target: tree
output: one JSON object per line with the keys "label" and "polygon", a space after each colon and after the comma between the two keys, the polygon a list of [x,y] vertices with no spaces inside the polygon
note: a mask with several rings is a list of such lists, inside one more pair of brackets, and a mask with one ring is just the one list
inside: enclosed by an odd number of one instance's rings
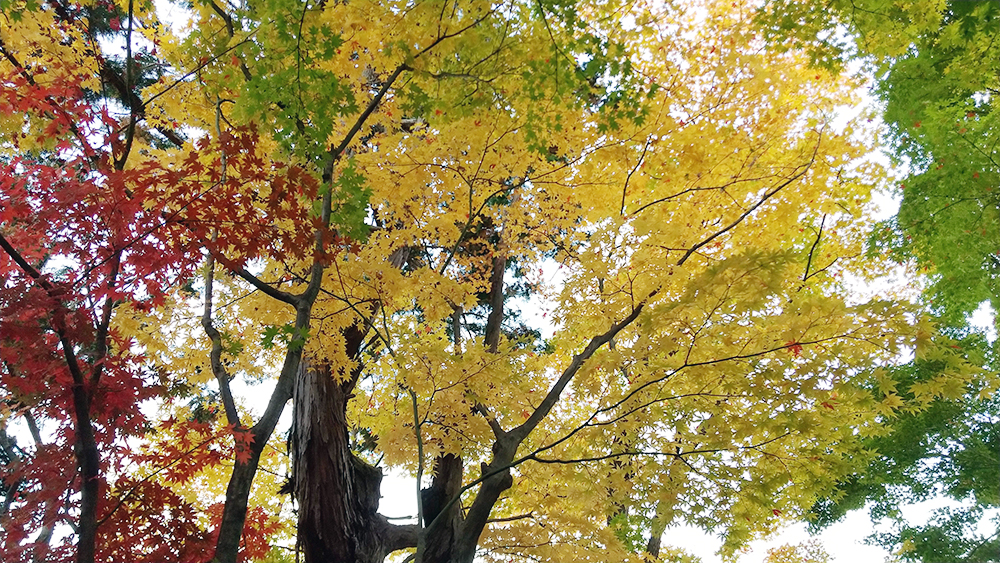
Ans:
{"label": "tree", "polygon": [[832,560],[830,556],[815,539],[795,545],[787,544],[777,548],[769,549],[764,563],[828,563]]}
{"label": "tree", "polygon": [[[898,215],[873,229],[871,248],[926,274],[925,304],[945,332],[972,362],[996,373],[995,349],[969,326],[968,316],[986,301],[997,311],[1000,295],[996,284],[1000,177],[996,149],[1000,127],[994,105],[1000,87],[999,46],[995,40],[1000,8],[995,2],[946,2],[899,5],[876,1],[835,3],[834,10],[821,13],[808,3],[775,4],[773,23],[806,22],[813,31],[826,27],[832,42],[832,27],[843,24],[852,34],[836,34],[840,41],[852,37],[855,45],[812,44],[816,53],[849,52],[867,59],[877,79],[876,90],[883,105],[888,150],[903,171],[897,190],[901,201]],[[892,517],[896,523],[893,532],[872,537],[877,542],[900,552],[901,559],[919,561],[995,561],[1000,547],[1000,525],[983,534],[980,524],[988,510],[1000,507],[1000,439],[995,430],[997,419],[996,384],[983,381],[965,389],[956,388],[924,411],[902,415],[893,422],[893,433],[873,439],[869,446],[882,454],[867,473],[852,476],[841,485],[839,499],[818,504],[816,525],[832,523],[847,511],[869,503],[873,518]],[[941,371],[940,357],[918,353],[914,361],[885,380],[903,394],[927,384]],[[941,509],[930,522],[913,524],[901,518],[899,505],[943,495],[964,503],[961,508]]]}
{"label": "tree", "polygon": [[885,114],[898,160],[905,162],[911,173],[901,182],[902,202],[895,224],[885,226],[901,240],[883,243],[902,255],[916,257],[922,265],[935,270],[927,298],[947,323],[959,326],[985,300],[997,309],[1000,290],[996,285],[997,221],[997,192],[1000,181],[1000,167],[995,152],[1000,129],[993,106],[1000,87],[997,58],[998,47],[992,39],[1000,14],[1000,7],[989,1],[951,4],[942,15],[941,27],[929,29],[919,42],[917,54],[895,61],[880,90],[886,105]]}
{"label": "tree", "polygon": [[[288,452],[293,472],[283,488],[297,501],[296,545],[308,561],[381,561],[390,553],[411,548],[418,562],[526,559],[636,560],[660,554],[659,535],[671,523],[689,522],[726,535],[726,551],[802,512],[866,457],[862,441],[902,404],[899,395],[869,382],[912,343],[911,307],[885,300],[853,303],[842,277],[876,270],[862,253],[866,200],[880,170],[862,162],[861,132],[832,125],[837,107],[852,103],[852,84],[810,67],[803,51],[769,49],[746,10],[719,3],[435,2],[196,4],[186,31],[173,35],[157,21],[150,4],[6,3],[3,35],[4,191],[0,202],[3,284],[2,384],[9,409],[3,420],[45,427],[30,449],[4,439],[5,549],[12,559],[51,558],[218,561],[267,557],[287,518],[275,496],[283,439],[274,434],[287,401],[294,401]],[[377,513],[381,467],[401,468],[415,476],[416,524],[396,525]],[[271,393],[261,409],[241,402],[233,381],[269,382]],[[73,526],[61,544],[50,546],[52,526]],[[963,385],[969,374],[951,369],[938,380]],[[551,304],[551,316],[531,315],[541,301]]]}
{"label": "tree", "polygon": [[[989,384],[979,381],[968,390],[955,386],[919,412],[901,413],[890,422],[890,433],[867,440],[868,449],[880,453],[868,468],[844,480],[833,497],[816,504],[811,526],[815,531],[840,519],[849,511],[867,507],[874,521],[889,519],[892,525],[891,531],[871,535],[870,540],[898,552],[901,559],[915,561],[936,561],[944,557],[959,561],[993,561],[996,557],[996,534],[982,531],[989,517],[988,510],[997,504],[996,433],[994,421],[997,405]],[[884,384],[894,386],[903,397],[911,398],[914,390],[918,391],[933,383],[943,364],[936,358],[924,358],[895,370],[884,379]],[[961,502],[937,509],[925,522],[908,520],[900,509],[908,504],[943,497]],[[992,366],[996,363],[983,348],[988,348],[981,335],[970,335],[955,346],[967,351],[969,362]]]}

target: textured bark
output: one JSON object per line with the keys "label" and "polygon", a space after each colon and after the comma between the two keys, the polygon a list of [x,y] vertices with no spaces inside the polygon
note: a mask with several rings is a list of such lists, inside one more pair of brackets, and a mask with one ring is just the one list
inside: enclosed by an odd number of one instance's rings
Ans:
{"label": "textured bark", "polygon": [[[330,366],[317,364],[302,358],[295,379],[291,454],[293,462],[292,491],[298,503],[298,538],[306,563],[381,563],[387,554],[403,549],[416,547],[419,527],[415,525],[394,525],[377,512],[380,496],[381,471],[360,459],[351,451],[346,409],[361,372],[360,362],[350,374],[334,374]],[[366,330],[356,325],[343,332],[347,357],[358,361]],[[392,252],[388,263],[400,269],[410,255],[407,247]]]}
{"label": "textured bark", "polygon": [[368,522],[377,510],[381,473],[357,459],[350,451],[346,414],[347,394],[342,383],[335,381],[329,370],[303,362],[300,367],[294,401],[295,422],[293,443],[295,459],[294,492],[299,505],[298,532],[306,563],[334,562],[355,563],[380,562],[384,557],[376,539],[370,535]]}
{"label": "textured bark", "polygon": [[[306,563],[381,563],[387,554],[399,549],[416,546],[416,526],[393,526],[377,512],[380,496],[381,471],[359,459],[350,449],[346,409],[357,375],[353,373],[347,381],[338,380],[328,367],[302,360],[295,385],[293,434],[294,493],[298,503],[298,536]],[[350,329],[346,334],[349,355],[356,356],[362,337],[358,329]]]}

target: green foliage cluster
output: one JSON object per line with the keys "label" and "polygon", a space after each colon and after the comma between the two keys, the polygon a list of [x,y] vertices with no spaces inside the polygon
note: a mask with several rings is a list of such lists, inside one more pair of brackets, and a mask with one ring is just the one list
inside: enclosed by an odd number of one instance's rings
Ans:
{"label": "green foliage cluster", "polygon": [[[821,501],[812,508],[811,530],[817,531],[841,519],[850,511],[868,507],[874,520],[891,519],[893,529],[871,536],[875,543],[898,550],[902,559],[909,561],[941,561],[943,556],[956,561],[993,561],[1000,552],[1000,535],[983,534],[979,525],[1000,502],[1000,465],[996,462],[1000,447],[1000,400],[980,384],[973,384],[967,392],[951,399],[934,401],[926,410],[901,414],[887,422],[892,429],[888,434],[867,438],[865,447],[879,454],[864,473],[859,473],[842,482],[835,498]],[[931,380],[944,368],[939,360],[917,360],[893,370],[891,379],[897,384],[896,391],[907,400],[912,400],[914,385]],[[991,345],[979,334],[972,333],[957,342],[969,363],[997,367]],[[943,497],[959,502],[960,508],[946,507],[937,510],[927,522],[908,522],[901,508],[907,505]]]}
{"label": "green foliage cluster", "polygon": [[1000,119],[995,109],[996,97],[1000,90],[1000,44],[995,40],[1000,26],[1000,2],[951,2],[943,14],[939,28],[926,32],[906,55],[893,59],[878,86],[895,158],[908,173],[900,183],[901,205],[899,213],[872,237],[878,247],[895,253],[902,259],[912,258],[932,274],[928,302],[947,324],[958,326],[984,301],[990,301],[996,311],[1000,302],[1000,198],[1000,158],[996,152],[1000,138]]}

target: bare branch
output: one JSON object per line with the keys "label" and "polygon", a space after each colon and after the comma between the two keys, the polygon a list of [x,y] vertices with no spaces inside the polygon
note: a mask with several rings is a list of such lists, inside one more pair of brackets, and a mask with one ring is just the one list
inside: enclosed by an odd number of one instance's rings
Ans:
{"label": "bare branch", "polygon": [[[279,290],[268,284],[252,274],[243,267],[238,268],[229,268],[232,273],[240,277],[265,294],[277,300],[297,307],[303,297]],[[232,263],[225,259],[218,260],[227,265]],[[210,254],[216,258],[221,258],[214,253],[210,249]]]}
{"label": "bare branch", "polygon": [[[222,363],[221,358],[223,349],[221,333],[213,326],[213,305],[215,261],[212,254],[208,253],[204,269],[205,290],[204,297],[204,307],[201,323],[212,344],[210,355],[210,363],[212,371],[218,383],[225,413],[229,424],[235,429],[243,428],[242,426],[229,383],[230,377]],[[221,168],[220,184],[224,184],[227,180],[228,164],[227,152],[223,149],[220,156]],[[217,136],[221,137],[221,101],[217,99],[215,126]],[[218,236],[218,231],[214,230],[212,234],[212,243],[216,243]]]}
{"label": "bare branch", "polygon": [[157,99],[178,86],[192,76],[243,45],[251,42],[251,38],[247,38],[230,46],[215,56],[200,61],[198,65],[176,79],[170,84],[152,96],[142,104],[143,109]]}
{"label": "bare branch", "polygon": [[499,523],[516,521],[530,518],[534,518],[534,512],[529,512],[522,514],[508,517],[498,518],[492,518],[487,521],[489,523]]}
{"label": "bare branch", "polygon": [[484,417],[497,439],[501,439],[506,437],[507,433],[499,423],[495,415],[484,405],[480,402],[476,402],[472,410],[476,412]]}
{"label": "bare branch", "polygon": [[205,284],[204,307],[201,323],[212,344],[210,355],[210,363],[212,371],[219,385],[222,400],[228,423],[235,428],[241,428],[242,426],[229,383],[230,377],[222,363],[221,356],[223,349],[221,334],[213,325],[213,293],[215,261],[210,253],[206,259],[205,270]]}
{"label": "bare branch", "polygon": [[810,269],[813,259],[814,253],[820,241],[825,223],[826,215],[825,213],[822,218],[818,233],[816,239],[810,249],[806,267],[803,277],[803,282],[807,281],[810,277]]}
{"label": "bare branch", "polygon": [[519,443],[547,416],[558,400],[562,392],[586,361],[599,349],[605,344],[609,342],[620,332],[638,318],[648,300],[657,294],[658,290],[654,290],[641,302],[621,321],[611,327],[603,334],[593,337],[588,345],[579,354],[574,355],[570,363],[539,405],[531,414],[526,421],[509,433],[514,441]]}
{"label": "bare branch", "polygon": [[[134,6],[134,0],[128,0],[126,41],[125,76],[125,89],[130,97],[134,91],[134,81],[133,70],[135,62],[133,57],[131,44],[134,24],[133,12]],[[119,171],[124,169],[133,145],[137,123],[141,106],[137,106],[130,103],[130,112],[129,119],[125,134],[125,142],[120,156],[114,159],[114,168]]]}
{"label": "bare branch", "polygon": [[354,137],[360,130],[368,118],[376,109],[385,95],[398,77],[405,71],[411,68],[405,64],[400,64],[383,84],[378,92],[369,103],[342,140],[340,144],[330,149],[330,158],[323,172],[323,182],[328,184],[332,179],[332,169],[333,163],[340,159],[352,141]]}
{"label": "bare branch", "polygon": [[620,215],[625,215],[626,196],[630,181],[635,172],[640,168],[651,144],[649,140],[647,139],[644,144],[643,150],[636,163],[631,169],[627,175],[622,191],[622,195],[620,209]]}

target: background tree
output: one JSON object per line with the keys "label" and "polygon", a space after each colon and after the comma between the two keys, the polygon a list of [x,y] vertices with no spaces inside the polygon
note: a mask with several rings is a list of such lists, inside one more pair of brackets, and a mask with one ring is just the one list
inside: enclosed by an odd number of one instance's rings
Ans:
{"label": "background tree", "polygon": [[764,563],[830,563],[831,557],[815,539],[795,545],[786,544],[777,548],[769,549]]}

